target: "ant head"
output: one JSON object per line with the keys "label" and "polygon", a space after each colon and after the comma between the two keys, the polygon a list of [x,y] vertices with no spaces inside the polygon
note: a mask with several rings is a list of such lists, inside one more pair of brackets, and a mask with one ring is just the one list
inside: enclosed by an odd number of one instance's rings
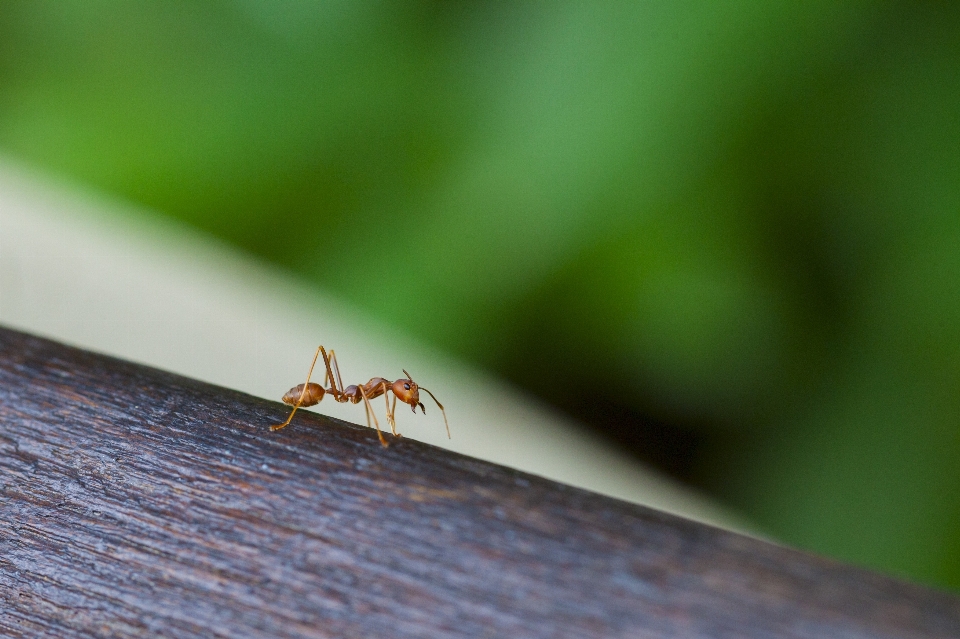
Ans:
{"label": "ant head", "polygon": [[395,396],[402,402],[410,405],[414,413],[418,404],[420,404],[419,399],[419,387],[410,377],[409,373],[404,370],[407,377],[406,379],[400,379],[394,382],[391,389]]}

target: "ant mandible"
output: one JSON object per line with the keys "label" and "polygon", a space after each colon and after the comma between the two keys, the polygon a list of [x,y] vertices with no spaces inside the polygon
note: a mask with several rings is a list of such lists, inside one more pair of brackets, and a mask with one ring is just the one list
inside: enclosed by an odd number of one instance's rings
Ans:
{"label": "ant mandible", "polygon": [[[363,400],[369,428],[372,415],[380,442],[386,448],[388,444],[381,431],[374,411],[369,400],[383,395],[385,399],[387,420],[395,437],[402,437],[397,431],[394,417],[397,398],[409,405],[415,414],[418,405],[425,415],[425,407],[419,400],[419,389],[427,392],[434,400],[442,412],[448,436],[450,438],[449,427],[443,406],[429,390],[416,384],[406,370],[402,370],[407,377],[391,382],[381,377],[373,377],[365,384],[344,387],[337,362],[335,352],[331,349],[328,355],[323,345],[319,345],[309,370],[306,382],[291,389],[281,398],[283,402],[294,407],[286,421],[270,426],[271,431],[282,429],[290,423],[297,410],[302,406],[312,406],[318,404],[326,394],[330,394],[336,402],[356,404]],[[324,384],[329,380],[331,387],[326,389],[321,385],[309,381],[320,353],[322,353],[326,370]],[[391,391],[394,395],[392,405],[387,395]]]}

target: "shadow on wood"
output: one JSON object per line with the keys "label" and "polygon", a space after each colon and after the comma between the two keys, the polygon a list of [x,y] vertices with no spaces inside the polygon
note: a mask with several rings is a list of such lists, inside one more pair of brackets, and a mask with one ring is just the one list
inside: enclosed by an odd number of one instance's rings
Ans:
{"label": "shadow on wood", "polygon": [[955,597],[402,439],[383,449],[372,430],[304,412],[284,431],[269,433],[268,426],[284,419],[288,407],[0,328],[0,632],[7,636],[338,637],[960,637],[960,599]]}

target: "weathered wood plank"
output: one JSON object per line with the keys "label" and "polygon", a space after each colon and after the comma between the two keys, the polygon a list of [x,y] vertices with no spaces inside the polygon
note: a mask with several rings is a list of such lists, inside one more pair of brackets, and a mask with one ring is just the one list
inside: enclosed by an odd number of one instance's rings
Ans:
{"label": "weathered wood plank", "polygon": [[298,415],[291,428],[272,434],[266,428],[287,414],[282,405],[6,330],[0,333],[0,634],[17,637],[156,636],[191,637],[960,637],[959,598],[471,459],[406,439],[381,449],[373,431],[309,413]]}

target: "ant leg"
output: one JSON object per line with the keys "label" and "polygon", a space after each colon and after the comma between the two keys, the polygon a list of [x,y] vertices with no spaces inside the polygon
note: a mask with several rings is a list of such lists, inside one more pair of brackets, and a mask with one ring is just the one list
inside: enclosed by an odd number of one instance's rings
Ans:
{"label": "ant leg", "polygon": [[[388,447],[388,443],[383,436],[382,432],[380,431],[378,422],[375,413],[370,405],[369,401],[362,385],[358,386],[358,387],[365,404],[365,406],[369,412],[373,417],[374,424],[375,424],[380,442],[383,447]],[[368,424],[369,426],[369,419]]]}
{"label": "ant leg", "polygon": [[[394,394],[391,406],[391,414],[394,418],[394,421],[395,419],[395,410],[397,398]],[[395,433],[397,437],[403,437],[399,433]],[[395,425],[395,421],[394,422]]]}
{"label": "ant leg", "polygon": [[[338,390],[336,383],[333,382],[333,374],[331,370],[331,364],[326,351],[322,345],[319,346],[318,351],[323,354],[326,372],[324,378],[324,385],[326,385],[329,379],[331,382],[331,393],[336,401],[342,401],[342,383]],[[331,348],[330,355],[333,355],[333,351]]]}
{"label": "ant leg", "polygon": [[[386,412],[388,423],[391,426],[392,434],[397,437],[403,437],[396,430],[395,415],[391,407],[388,395],[390,390],[386,383],[382,381],[381,386],[384,390],[383,395],[385,399]],[[395,407],[396,398],[394,395],[394,405]]]}
{"label": "ant leg", "polygon": [[[287,420],[280,424],[276,424],[269,427],[272,432],[286,427],[291,421],[294,415],[303,402],[308,386],[311,375],[319,355],[324,350],[322,345],[318,347],[310,367],[307,378],[297,402],[287,419]],[[326,362],[326,355],[324,352],[324,358]]]}
{"label": "ant leg", "polygon": [[[336,374],[336,379],[339,386],[339,392],[342,393],[344,388],[345,388],[341,377],[335,353],[333,349],[331,349],[329,354],[330,358],[330,362]],[[333,381],[333,373],[330,374],[331,384]]]}
{"label": "ant leg", "polygon": [[328,379],[330,380],[330,394],[334,396],[332,397],[339,402],[345,401],[343,398],[343,383],[341,383],[339,389],[333,377],[333,372],[330,367],[331,356],[335,366],[337,362],[336,357],[333,357],[333,349],[330,349],[330,356],[327,355],[327,351],[321,345],[320,349],[323,354],[323,363],[327,370],[326,374],[323,377],[323,383],[326,384]]}

